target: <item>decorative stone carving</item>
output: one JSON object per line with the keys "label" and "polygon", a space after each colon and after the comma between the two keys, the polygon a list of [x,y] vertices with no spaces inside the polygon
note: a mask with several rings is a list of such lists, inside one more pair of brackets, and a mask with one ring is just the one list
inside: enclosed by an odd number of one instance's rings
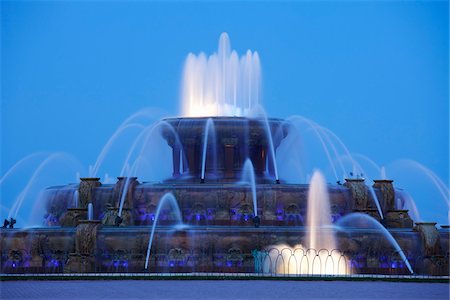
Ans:
{"label": "decorative stone carving", "polygon": [[395,210],[395,192],[393,184],[393,180],[374,180],[374,185],[372,186],[380,192],[376,193],[378,194],[378,199],[382,208],[383,212],[384,213],[386,213],[390,210]]}
{"label": "decorative stone carving", "polygon": [[244,258],[242,253],[241,249],[234,247],[232,248],[231,248],[227,251],[226,260],[232,264],[237,264],[242,262]]}
{"label": "decorative stone carving", "polygon": [[100,226],[100,221],[94,220],[81,220],[78,225],[76,230],[75,239],[75,253],[71,253],[65,266],[64,267],[64,272],[68,273],[75,272],[94,272],[96,269],[96,258],[95,260],[97,249],[97,233]]}
{"label": "decorative stone carving", "polygon": [[195,216],[200,216],[202,218],[206,218],[206,214],[207,214],[206,210],[203,204],[198,202],[197,202],[193,205],[192,210],[192,214],[197,215]]}
{"label": "decorative stone carving", "polygon": [[100,225],[100,221],[92,221],[82,220],[77,227],[76,234],[76,253],[83,255],[94,255],[96,250],[97,235],[97,231]]}
{"label": "decorative stone carving", "polygon": [[101,183],[99,182],[100,178],[80,178],[79,190],[79,196],[78,200],[79,202],[77,207],[80,208],[87,208],[89,202],[93,202],[93,197],[94,193],[93,192],[95,188],[101,186]]}
{"label": "decorative stone carving", "polygon": [[300,210],[298,206],[296,204],[292,203],[291,203],[287,205],[285,209],[285,213],[286,217],[299,215],[300,214]]}
{"label": "decorative stone carving", "polygon": [[344,186],[348,187],[351,191],[353,201],[352,202],[352,207],[351,205],[352,210],[361,211],[367,209],[368,203],[368,191],[364,181],[365,180],[360,178],[352,179],[354,178],[350,179],[345,179],[345,181]]}
{"label": "decorative stone carving", "polygon": [[183,249],[179,248],[173,248],[169,250],[168,255],[169,262],[178,265],[180,262],[184,262],[186,259],[185,251]]}
{"label": "decorative stone carving", "polygon": [[263,199],[263,216],[264,220],[269,220],[271,221],[276,220],[275,203],[275,196],[273,192],[271,191],[263,191],[262,193],[258,194],[258,199],[264,198]]}
{"label": "decorative stone carving", "polygon": [[224,192],[219,192],[219,197],[217,197],[216,202],[216,211],[215,220],[221,221],[230,220],[229,200],[232,196],[231,195],[231,191],[227,192],[223,191]]}
{"label": "decorative stone carving", "polygon": [[429,222],[419,222],[421,223],[416,223],[418,232],[419,231],[422,243],[422,252],[424,256],[430,256],[441,255],[442,253],[440,245],[440,238],[439,233],[435,226],[437,223]]}
{"label": "decorative stone carving", "polygon": [[87,218],[87,209],[83,208],[69,208],[65,214],[60,218],[60,225],[63,227],[76,227],[79,223],[80,220],[86,220]]}
{"label": "decorative stone carving", "polygon": [[384,225],[389,228],[412,228],[414,224],[413,220],[409,217],[408,210],[390,210],[383,216],[385,217],[384,221]]}
{"label": "decorative stone carving", "polygon": [[95,257],[93,256],[89,256],[83,255],[76,253],[71,253],[64,267],[64,273],[85,273],[94,272],[96,269],[95,261]]}
{"label": "decorative stone carving", "polygon": [[250,215],[254,214],[253,209],[253,207],[248,203],[244,202],[239,206],[238,210],[238,214],[243,215]]}
{"label": "decorative stone carving", "polygon": [[111,207],[109,207],[102,220],[101,221],[102,224],[108,226],[129,226],[134,225],[132,219],[133,219],[131,213],[130,209],[126,208],[123,208],[122,211],[120,222],[120,224],[116,224],[117,220],[119,208]]}

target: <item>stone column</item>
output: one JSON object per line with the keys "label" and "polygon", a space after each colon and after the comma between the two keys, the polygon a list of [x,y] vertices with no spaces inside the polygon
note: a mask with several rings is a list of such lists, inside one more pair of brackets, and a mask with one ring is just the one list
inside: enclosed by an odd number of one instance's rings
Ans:
{"label": "stone column", "polygon": [[80,208],[87,209],[87,206],[89,202],[93,202],[95,188],[101,186],[101,182],[99,182],[100,178],[80,178],[80,182],[78,190],[79,192],[78,204],[77,207]]}
{"label": "stone column", "polygon": [[178,146],[174,146],[173,149],[172,153],[173,165],[173,177],[176,177],[180,176],[180,153],[181,155],[180,147]]}
{"label": "stone column", "polygon": [[366,211],[368,208],[368,190],[365,184],[365,183],[364,179],[360,178],[350,178],[344,180],[346,181],[343,185],[350,189],[352,197],[351,207],[351,210],[356,211]]}
{"label": "stone column", "polygon": [[268,172],[271,176],[275,177],[275,168],[271,152],[268,148],[267,151],[267,158],[268,168]]}

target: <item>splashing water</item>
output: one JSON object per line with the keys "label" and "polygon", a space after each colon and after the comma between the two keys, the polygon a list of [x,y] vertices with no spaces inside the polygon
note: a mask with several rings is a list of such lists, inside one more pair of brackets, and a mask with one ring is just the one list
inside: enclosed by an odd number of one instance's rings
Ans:
{"label": "splashing water", "polygon": [[308,201],[307,222],[309,229],[309,247],[315,249],[336,249],[335,237],[332,230],[322,229],[327,228],[331,228],[331,218],[329,197],[326,183],[324,177],[319,171],[314,171],[310,184],[308,195]]}
{"label": "splashing water", "polygon": [[208,57],[203,53],[197,55],[190,53],[187,57],[185,63],[182,87],[182,115],[194,117],[198,116],[245,116],[252,107],[259,104],[260,100],[261,80],[261,70],[259,57],[257,52],[247,51],[245,55],[239,57],[236,51],[231,50],[230,41],[227,33],[222,33],[220,37],[218,48],[218,52],[213,54]]}
{"label": "splashing water", "polygon": [[311,180],[308,195],[307,224],[309,229],[306,240],[309,244],[307,248],[299,244],[293,247],[283,244],[272,246],[268,249],[266,258],[262,265],[264,273],[269,270],[278,274],[316,274],[341,275],[350,274],[350,270],[347,265],[348,260],[341,252],[337,250],[334,230],[332,226],[330,210],[330,202],[326,183],[324,177],[319,171],[315,171]]}

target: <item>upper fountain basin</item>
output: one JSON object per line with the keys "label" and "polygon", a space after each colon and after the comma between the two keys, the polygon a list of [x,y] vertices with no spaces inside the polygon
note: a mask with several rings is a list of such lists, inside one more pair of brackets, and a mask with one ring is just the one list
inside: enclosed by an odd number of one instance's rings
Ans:
{"label": "upper fountain basin", "polygon": [[191,117],[189,118],[170,118],[162,120],[168,125],[164,127],[163,135],[172,149],[173,157],[173,176],[170,180],[177,180],[200,181],[202,177],[202,162],[205,161],[204,168],[204,182],[235,182],[240,180],[243,166],[246,159],[250,158],[254,166],[255,176],[258,182],[273,181],[275,175],[271,149],[276,149],[287,135],[289,123],[281,119],[275,119],[236,117]]}

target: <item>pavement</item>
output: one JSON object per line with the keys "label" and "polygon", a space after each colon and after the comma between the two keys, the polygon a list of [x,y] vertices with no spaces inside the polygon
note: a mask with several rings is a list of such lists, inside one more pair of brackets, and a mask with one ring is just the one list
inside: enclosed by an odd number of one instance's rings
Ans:
{"label": "pavement", "polygon": [[0,281],[0,299],[123,299],[243,299],[247,300],[258,299],[376,299],[449,299],[449,283],[429,283],[366,281],[294,281],[272,280],[59,280],[55,281],[51,280],[38,281],[34,280],[19,280],[15,281]]}

